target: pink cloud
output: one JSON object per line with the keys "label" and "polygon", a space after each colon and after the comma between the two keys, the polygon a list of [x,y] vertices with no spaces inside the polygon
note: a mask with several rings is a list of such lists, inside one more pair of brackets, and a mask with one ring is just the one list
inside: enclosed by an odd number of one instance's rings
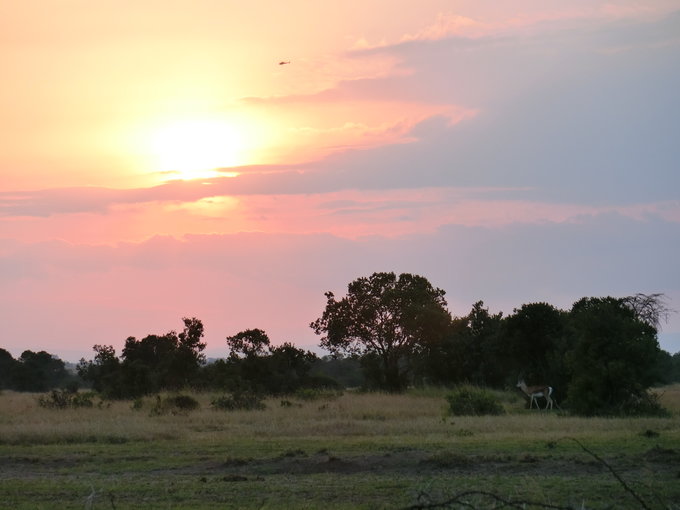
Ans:
{"label": "pink cloud", "polygon": [[530,191],[526,189],[433,187],[417,189],[365,190],[347,190],[312,193],[225,195],[212,195],[194,200],[180,200],[177,195],[169,195],[170,199],[108,205],[108,213],[91,212],[63,213],[45,217],[8,218],[0,221],[5,236],[22,241],[34,241],[53,238],[74,242],[110,244],[122,241],[140,241],[160,234],[180,238],[186,234],[237,233],[247,231],[302,234],[326,232],[336,236],[352,239],[375,235],[397,237],[426,232],[434,232],[443,225],[450,224],[478,227],[499,227],[516,224],[560,223],[578,221],[581,217],[613,212],[641,220],[650,217],[662,218],[668,221],[680,221],[680,203],[670,202],[608,206],[545,202],[520,198]]}
{"label": "pink cloud", "polygon": [[496,6],[492,9],[486,9],[482,6],[457,5],[456,10],[439,12],[431,23],[415,31],[403,35],[400,40],[371,43],[363,38],[356,46],[357,51],[384,48],[406,42],[417,41],[435,41],[450,38],[491,38],[501,36],[534,34],[555,29],[556,22],[602,22],[628,19],[649,20],[676,10],[678,6],[675,0],[658,0],[642,3],[635,0],[603,1],[584,0],[571,2],[567,4],[547,4],[543,2],[515,2],[510,6]]}

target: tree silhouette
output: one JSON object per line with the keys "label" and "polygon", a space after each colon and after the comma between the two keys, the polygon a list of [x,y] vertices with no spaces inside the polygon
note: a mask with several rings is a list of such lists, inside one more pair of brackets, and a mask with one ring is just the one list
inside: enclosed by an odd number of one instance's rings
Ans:
{"label": "tree silhouette", "polygon": [[327,304],[322,316],[309,325],[321,338],[321,346],[335,354],[363,355],[370,364],[367,376],[374,375],[379,386],[390,391],[402,391],[408,382],[407,376],[413,357],[429,343],[436,343],[444,337],[451,320],[446,304],[443,290],[433,287],[427,279],[421,276],[404,273],[398,277],[393,273],[382,272],[356,279],[348,285],[347,295],[338,301],[332,292],[326,292]]}

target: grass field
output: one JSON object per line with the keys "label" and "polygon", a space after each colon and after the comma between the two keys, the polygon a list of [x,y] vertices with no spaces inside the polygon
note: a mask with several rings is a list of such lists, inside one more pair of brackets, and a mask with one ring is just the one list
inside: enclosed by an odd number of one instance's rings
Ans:
{"label": "grass field", "polygon": [[463,491],[478,491],[463,500],[475,508],[501,507],[492,494],[502,499],[576,508],[637,508],[680,509],[680,385],[663,389],[662,403],[673,412],[672,418],[589,419],[525,410],[518,394],[503,396],[507,415],[490,417],[448,417],[444,390],[413,391],[403,395],[346,393],[336,398],[305,400],[292,398],[267,400],[265,411],[214,411],[209,404],[214,395],[195,394],[201,408],[187,413],[152,414],[155,396],[134,407],[132,402],[115,402],[84,409],[52,410],[39,407],[36,395],[7,392],[0,394],[0,509],[68,509],[325,508],[399,508],[447,502]]}

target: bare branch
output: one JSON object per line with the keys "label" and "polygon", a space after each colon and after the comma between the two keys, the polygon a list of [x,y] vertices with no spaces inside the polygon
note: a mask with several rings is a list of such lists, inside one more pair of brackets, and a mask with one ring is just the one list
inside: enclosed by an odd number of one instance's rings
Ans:
{"label": "bare branch", "polygon": [[586,452],[607,468],[624,489],[636,499],[645,510],[652,510],[647,504],[620,476],[605,460],[589,449],[584,446],[581,442],[574,438],[570,437],[567,437],[562,439],[564,439],[573,441],[581,447]]}
{"label": "bare branch", "polygon": [[454,505],[464,508],[469,508],[474,509],[479,507],[468,500],[473,497],[491,500],[494,504],[494,508],[498,509],[507,508],[524,509],[533,507],[538,508],[556,510],[574,510],[573,507],[562,506],[525,500],[507,499],[493,493],[484,491],[473,490],[461,492],[457,494],[445,501],[430,503],[421,503],[406,507],[406,510],[414,510],[437,509],[454,508]]}
{"label": "bare branch", "polygon": [[633,311],[638,318],[650,326],[658,330],[662,321],[666,323],[669,321],[670,315],[678,312],[670,308],[666,303],[667,299],[665,295],[661,293],[647,294],[637,293],[637,294],[623,298],[623,302]]}

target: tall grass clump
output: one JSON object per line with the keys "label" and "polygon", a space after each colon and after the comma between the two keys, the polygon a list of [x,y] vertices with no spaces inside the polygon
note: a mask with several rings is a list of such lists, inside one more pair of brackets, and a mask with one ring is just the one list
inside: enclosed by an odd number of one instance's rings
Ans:
{"label": "tall grass clump", "polygon": [[469,416],[500,415],[505,414],[505,410],[496,395],[485,389],[468,385],[463,385],[455,388],[446,398],[449,404],[449,412],[455,416]]}

